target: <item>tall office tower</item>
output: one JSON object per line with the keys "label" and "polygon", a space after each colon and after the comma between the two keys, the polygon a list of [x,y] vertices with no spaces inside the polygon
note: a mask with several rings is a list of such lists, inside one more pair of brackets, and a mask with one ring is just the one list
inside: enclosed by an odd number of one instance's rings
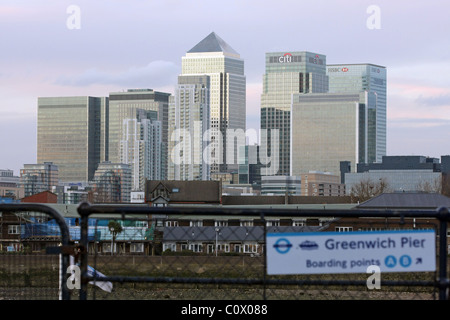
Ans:
{"label": "tall office tower", "polygon": [[59,175],[58,166],[50,162],[46,162],[42,164],[24,164],[24,168],[20,170],[20,181],[19,185],[24,188],[24,193],[25,197],[45,191],[52,190],[52,186],[57,186],[59,182]]}
{"label": "tall office tower", "polygon": [[162,155],[164,156],[162,170],[162,176],[166,178],[167,172],[167,156],[168,130],[168,106],[170,93],[157,92],[151,89],[130,89],[125,92],[114,92],[109,94],[109,137],[108,160],[114,163],[119,163],[121,154],[120,149],[120,142],[123,136],[123,123],[124,119],[132,119],[136,117],[136,110],[139,109],[157,112],[157,120],[161,122],[162,126]]}
{"label": "tall office tower", "polygon": [[145,180],[162,180],[162,162],[165,158],[162,154],[162,126],[161,122],[156,120],[157,116],[157,112],[138,109],[135,119],[125,119],[123,122],[123,136],[121,142],[121,155],[120,162],[131,166],[132,180],[132,185],[131,187],[133,191],[145,191]]}
{"label": "tall office tower", "polygon": [[[265,63],[266,67],[265,73],[263,77],[263,92],[261,98],[261,129],[266,129],[271,130],[275,129],[279,130],[279,165],[277,171],[269,171],[269,175],[289,175],[290,169],[290,115],[292,94],[299,93],[303,94],[310,93],[322,93],[328,91],[328,78],[326,74],[326,56],[310,52],[303,51],[301,52],[280,52],[266,53]],[[271,150],[272,146],[267,149]]]}
{"label": "tall office tower", "polygon": [[116,163],[112,163],[108,161],[100,163],[92,181],[90,182],[93,188],[94,196],[94,202],[99,203],[126,203],[130,202],[131,196],[131,168],[129,164]]}
{"label": "tall office tower", "polygon": [[87,182],[92,179],[99,163],[107,158],[108,130],[108,98],[100,97],[79,96],[81,97],[38,97],[37,140],[37,163],[52,162],[59,167],[59,178],[61,182]]}
{"label": "tall office tower", "polygon": [[334,175],[340,175],[340,162],[349,161],[350,168],[356,168],[356,163],[365,162],[368,157],[368,149],[367,151],[369,126],[368,116],[369,112],[369,92],[359,93],[340,93],[294,94],[291,112],[291,175],[299,175],[313,171],[329,172]]}
{"label": "tall office tower", "polygon": [[346,93],[366,91],[372,94],[374,97],[370,104],[375,105],[375,114],[370,117],[371,124],[375,129],[373,137],[369,139],[368,152],[368,163],[381,162],[384,155],[386,155],[386,105],[387,72],[385,67],[372,64],[333,64],[327,66],[327,73],[329,77],[329,93]]}
{"label": "tall office tower", "polygon": [[[244,74],[244,62],[233,48],[213,32],[189,50],[182,59],[182,75],[208,75],[210,78],[210,119],[211,141],[210,145],[211,153],[211,172],[216,172],[237,171],[238,166],[237,162],[238,144],[234,142],[234,138],[228,137],[229,130],[242,130],[245,135],[246,121],[246,78]],[[229,152],[227,155],[227,148]]]}
{"label": "tall office tower", "polygon": [[169,109],[169,131],[171,135],[169,139],[169,169],[168,180],[210,180],[210,161],[209,154],[203,152],[210,143],[207,135],[210,128],[210,76],[206,75],[196,75],[194,76],[179,76],[175,96],[171,97],[171,101]]}

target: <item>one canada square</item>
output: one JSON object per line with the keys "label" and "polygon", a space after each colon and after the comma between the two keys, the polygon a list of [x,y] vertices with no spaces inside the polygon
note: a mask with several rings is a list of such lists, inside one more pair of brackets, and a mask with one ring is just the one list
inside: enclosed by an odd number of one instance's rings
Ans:
{"label": "one canada square", "polygon": [[228,138],[227,134],[231,131],[245,130],[246,118],[246,78],[244,74],[244,62],[233,48],[216,34],[212,32],[190,50],[182,58],[182,70],[181,77],[192,76],[209,76],[209,108],[210,142],[207,150],[211,150],[210,167],[211,173],[226,172],[237,168],[237,146],[232,138]]}

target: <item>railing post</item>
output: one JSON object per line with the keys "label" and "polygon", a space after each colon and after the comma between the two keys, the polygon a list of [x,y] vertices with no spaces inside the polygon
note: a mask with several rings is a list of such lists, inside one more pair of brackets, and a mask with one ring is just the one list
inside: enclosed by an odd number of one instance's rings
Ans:
{"label": "railing post", "polygon": [[83,203],[79,205],[78,211],[81,217],[80,224],[80,242],[81,246],[80,259],[81,284],[80,289],[80,300],[87,300],[87,288],[88,282],[87,278],[88,254],[88,228],[89,210],[83,210],[89,208],[90,205],[87,203]]}
{"label": "railing post", "polygon": [[438,214],[440,222],[439,248],[439,300],[448,300],[448,291],[449,281],[447,278],[447,221],[449,218],[449,212],[448,208],[443,207],[438,210],[439,214]]}

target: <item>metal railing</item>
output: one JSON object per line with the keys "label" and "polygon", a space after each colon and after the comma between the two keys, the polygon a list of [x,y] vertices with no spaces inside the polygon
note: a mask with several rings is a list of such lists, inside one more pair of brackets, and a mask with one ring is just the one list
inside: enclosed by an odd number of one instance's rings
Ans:
{"label": "metal railing", "polygon": [[[80,256],[81,278],[81,287],[78,297],[83,300],[88,299],[88,283],[109,282],[125,287],[123,291],[145,292],[145,285],[153,285],[147,292],[163,292],[169,286],[175,289],[166,294],[167,298],[174,296],[183,299],[188,299],[193,296],[183,294],[197,290],[199,299],[209,298],[223,299],[220,294],[213,298],[212,292],[231,292],[224,299],[251,299],[244,294],[257,290],[257,295],[250,296],[256,299],[283,299],[288,296],[292,298],[292,292],[301,292],[299,299],[318,297],[310,293],[319,291],[327,297],[335,291],[338,299],[344,298],[343,292],[355,292],[354,298],[360,298],[367,283],[366,279],[343,275],[333,278],[306,276],[283,277],[269,276],[267,272],[267,260],[264,240],[258,244],[256,234],[251,235],[261,249],[242,254],[243,243],[234,243],[241,254],[233,255],[229,247],[227,252],[217,257],[218,233],[214,241],[208,228],[201,229],[208,247],[200,250],[191,242],[181,243],[185,250],[180,253],[169,250],[154,253],[145,260],[150,262],[137,268],[134,275],[131,265],[135,265],[140,258],[128,251],[126,241],[122,241],[121,253],[114,253],[115,244],[111,243],[111,250],[106,252],[97,246],[89,252],[89,246],[102,241],[90,241],[88,233],[89,220],[92,215],[98,217],[116,215],[118,220],[138,219],[157,225],[159,221],[180,221],[187,216],[200,217],[204,220],[215,219],[219,216],[226,218],[230,221],[234,219],[252,219],[259,222],[263,230],[263,240],[268,230],[267,222],[279,218],[291,217],[316,219],[327,222],[327,226],[352,218],[362,219],[366,223],[373,219],[372,224],[388,223],[392,226],[407,226],[408,222],[414,220],[415,228],[432,220],[437,223],[421,227],[436,229],[437,241],[437,271],[424,275],[414,274],[414,279],[408,278],[409,274],[403,272],[404,279],[397,273],[392,277],[383,280],[383,286],[389,288],[395,293],[400,287],[412,292],[423,291],[435,297],[436,291],[440,300],[448,299],[449,280],[447,270],[447,224],[450,217],[449,209],[406,211],[372,210],[301,210],[279,209],[250,209],[206,207],[154,207],[136,206],[92,205],[83,203],[77,208],[81,218],[81,236],[80,245],[83,249]],[[106,274],[101,277],[88,274],[89,258],[94,264],[95,269],[108,267]],[[154,235],[151,241],[153,246],[158,242],[163,242],[165,235],[170,229],[161,224],[162,235]],[[160,299],[162,296],[148,295],[148,299]],[[185,238],[194,239],[194,231],[190,234],[186,234]],[[178,229],[189,230],[193,229],[179,227]],[[237,263],[247,268],[237,267]],[[330,287],[334,290],[325,293]],[[116,299],[125,298],[119,295]],[[233,291],[236,287],[241,291]],[[151,255],[148,250],[145,255]],[[118,269],[112,269],[113,264]],[[395,298],[401,298],[398,293]],[[119,266],[119,259],[123,265]],[[411,296],[405,295],[407,300]],[[166,254],[171,252],[172,256]]]}
{"label": "metal railing", "polygon": [[[47,253],[56,254],[60,254],[59,259],[55,259],[55,266],[48,268],[48,259],[45,254],[39,256],[27,253],[23,254],[14,252],[5,255],[1,254],[2,260],[0,274],[2,274],[2,283],[0,286],[4,288],[2,294],[2,299],[28,299],[58,298],[64,300],[70,299],[70,291],[66,284],[67,275],[64,271],[69,267],[71,251],[69,229],[62,215],[54,209],[48,206],[42,204],[20,203],[12,204],[0,204],[1,221],[5,217],[6,213],[16,214],[31,213],[35,214],[37,213],[46,215],[46,220],[54,220],[58,227],[55,233],[50,234],[40,235],[41,239],[52,237],[52,240],[58,243],[58,247],[47,247]],[[52,283],[48,284],[50,272],[58,274],[58,288],[47,288],[55,285]],[[23,275],[23,281],[18,284],[12,280],[18,277],[18,275]],[[46,295],[48,289],[52,292],[58,292],[58,296]],[[51,270],[43,272],[44,267]],[[26,226],[30,224],[28,220]],[[20,239],[23,241],[28,239]]]}
{"label": "metal railing", "polygon": [[[310,210],[227,208],[219,207],[154,207],[127,205],[93,205],[84,202],[78,206],[80,225],[69,227],[61,214],[51,207],[42,204],[0,204],[0,212],[17,214],[25,212],[43,213],[59,227],[58,240],[60,245],[46,248],[46,254],[60,254],[53,271],[57,275],[60,286],[51,292],[58,292],[58,299],[215,299],[220,300],[277,299],[434,299],[447,300],[450,284],[448,276],[448,250],[447,229],[450,216],[449,209],[406,211],[372,210]],[[295,232],[299,230],[312,232],[329,231],[333,228],[359,227],[364,229],[434,229],[436,236],[436,268],[435,272],[394,273],[382,277],[383,291],[367,290],[367,274],[311,275],[279,276],[267,274],[266,237],[267,232]],[[48,273],[39,274],[40,262],[30,259],[34,253],[16,254],[1,253],[0,288],[2,299],[24,299],[22,291],[26,288],[31,299],[41,299],[44,294],[40,287],[49,286],[39,284]],[[67,285],[70,273],[66,272],[73,263],[71,256],[76,256],[80,270],[79,288],[69,289]],[[124,229],[114,237],[105,221],[120,221]],[[288,218],[304,222],[304,226],[284,226],[280,223],[268,224]],[[205,221],[202,226],[183,225],[190,218]],[[2,268],[9,263],[21,272],[3,272]],[[11,276],[22,277],[20,285],[8,286],[11,281]],[[111,282],[115,289],[106,292],[98,285]],[[228,225],[206,224],[207,222],[228,220]],[[232,225],[232,221],[251,221],[252,224]],[[92,267],[105,274],[92,273]],[[39,281],[31,278],[38,273]],[[78,232],[75,241],[73,229]],[[26,260],[16,260],[24,255]],[[45,255],[38,259],[45,260]]]}

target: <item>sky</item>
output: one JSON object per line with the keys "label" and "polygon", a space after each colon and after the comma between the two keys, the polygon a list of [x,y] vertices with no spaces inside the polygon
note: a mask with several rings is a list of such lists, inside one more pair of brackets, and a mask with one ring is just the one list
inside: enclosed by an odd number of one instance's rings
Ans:
{"label": "sky", "polygon": [[420,155],[439,158],[450,153],[450,18],[450,2],[445,0],[410,1],[360,0],[285,0],[281,1],[253,0],[69,0],[0,0],[0,169],[12,169],[17,176],[24,163],[37,163],[37,98],[48,96],[108,96],[110,92],[141,88],[173,93],[178,76],[181,72],[181,57],[210,33],[214,32],[236,50],[244,60],[247,85],[247,128],[259,129],[260,109],[265,53],[279,51],[310,51],[327,55],[327,64],[370,63],[385,66],[387,70],[387,155]]}

